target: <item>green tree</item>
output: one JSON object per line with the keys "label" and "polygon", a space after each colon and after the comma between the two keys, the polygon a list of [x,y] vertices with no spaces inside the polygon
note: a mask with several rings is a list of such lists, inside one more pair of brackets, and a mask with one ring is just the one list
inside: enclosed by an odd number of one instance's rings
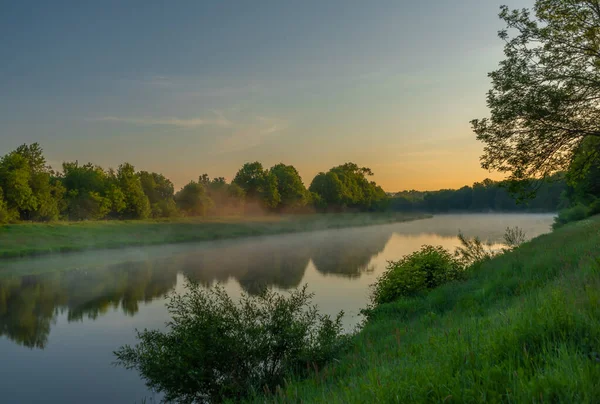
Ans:
{"label": "green tree", "polygon": [[31,215],[32,220],[45,221],[57,220],[61,215],[64,210],[65,205],[64,203],[65,189],[59,179],[51,177],[47,172],[42,174],[34,175],[32,179],[32,188],[37,195],[38,207]]}
{"label": "green tree", "polygon": [[105,194],[105,197],[109,200],[110,211],[109,215],[114,218],[118,218],[121,213],[125,210],[126,206],[126,198],[124,193],[114,181],[109,177],[109,184]]}
{"label": "green tree", "polygon": [[21,172],[28,171],[28,178],[27,182],[31,191],[28,206],[21,205],[19,212],[22,219],[29,220],[36,220],[45,221],[58,219],[60,212],[59,203],[60,199],[64,193],[62,188],[52,176],[51,168],[46,164],[46,160],[43,154],[43,150],[36,142],[30,145],[24,144],[20,146],[14,151],[15,155],[21,156],[29,167],[29,170],[24,170]]}
{"label": "green tree", "polygon": [[125,206],[124,201],[124,196],[120,190],[116,185],[114,177],[111,179],[108,174],[102,168],[89,163],[81,165],[76,160],[75,162],[63,162],[63,171],[61,179],[62,185],[65,189],[66,209],[67,216],[72,220],[96,220],[103,219],[111,213],[115,215],[123,210]]}
{"label": "green tree", "polygon": [[281,197],[278,190],[278,182],[276,176],[268,172],[266,172],[263,179],[263,183],[261,191],[261,200],[264,206],[269,209],[276,209],[281,203]]}
{"label": "green tree", "polygon": [[301,376],[314,369],[319,369],[338,356],[347,347],[347,341],[342,332],[342,312],[334,318],[319,313],[311,303],[312,295],[306,292],[306,287],[286,295],[280,295],[268,289],[256,297],[243,294],[239,302],[234,302],[220,286],[207,289],[198,284],[189,284],[188,291],[185,295],[174,294],[167,306],[172,318],[166,331],[146,330],[137,334],[138,343],[134,346],[122,346],[115,354],[119,364],[127,368],[138,370],[149,387],[165,395],[165,400],[188,403],[205,402],[241,401],[257,392],[274,391],[292,375]]}
{"label": "green tree", "polygon": [[316,208],[324,210],[332,208],[342,208],[342,201],[344,198],[344,188],[342,183],[336,174],[332,172],[325,173],[320,172],[313,180],[308,190],[315,195],[313,198]]}
{"label": "green tree", "polygon": [[204,216],[212,208],[213,204],[212,200],[207,195],[204,186],[197,182],[192,181],[175,195],[175,200],[178,208],[187,216]]}
{"label": "green tree", "polygon": [[245,198],[245,193],[243,189],[238,185],[234,183],[230,183],[227,189],[228,200],[231,205],[235,207],[239,207],[243,206]]}
{"label": "green tree", "polygon": [[520,180],[546,176],[569,167],[573,154],[587,137],[600,137],[600,128],[597,123],[600,119],[600,98],[597,93],[600,86],[600,8],[597,0],[536,0],[532,13],[528,9],[510,11],[505,5],[501,9],[500,17],[506,24],[507,28],[499,33],[499,37],[506,42],[504,51],[505,59],[500,63],[500,68],[489,75],[492,80],[492,89],[488,92],[487,103],[492,117],[471,121],[478,139],[485,144],[482,167],[508,173],[511,180]]}
{"label": "green tree", "polygon": [[309,199],[307,191],[298,172],[295,167],[281,163],[272,167],[268,172],[275,177],[277,181],[277,188],[280,198],[280,207],[284,209],[296,209],[305,207]]}
{"label": "green tree", "polygon": [[139,175],[136,174],[134,166],[128,163],[124,163],[119,166],[116,175],[118,185],[125,197],[125,208],[122,213],[122,217],[130,219],[143,219],[149,217],[150,213],[150,203],[148,198],[144,192]]}
{"label": "green tree", "polygon": [[199,177],[199,182],[204,188],[208,196],[213,202],[213,206],[212,213],[221,214],[240,213],[244,205],[245,193],[243,189],[238,185],[234,183],[228,184],[224,177],[218,177],[211,180],[207,174],[204,174]]}
{"label": "green tree", "polygon": [[565,195],[568,200],[568,204],[572,207],[580,204],[589,207],[586,216],[600,213],[600,138],[588,138],[581,144],[576,153],[566,176],[568,185]]}
{"label": "green tree", "polygon": [[273,209],[277,207],[281,200],[277,187],[277,177],[264,170],[262,164],[258,162],[246,163],[237,173],[233,182],[243,189],[247,199],[253,201],[259,202],[264,207]]}
{"label": "green tree", "polygon": [[139,174],[142,187],[146,196],[148,197],[151,208],[151,213],[152,217],[169,217],[176,216],[178,212],[174,199],[174,187],[171,181],[161,174],[155,173],[150,173],[142,170]]}
{"label": "green tree", "polygon": [[50,167],[47,166],[46,160],[43,154],[43,150],[38,143],[34,143],[30,145],[24,144],[18,147],[15,152],[26,158],[30,167],[32,173],[46,172],[50,172]]}
{"label": "green tree", "polygon": [[245,163],[237,173],[233,181],[236,184],[242,188],[248,198],[257,199],[261,196],[263,189],[265,173],[262,164],[258,162],[252,163]]}
{"label": "green tree", "polygon": [[367,211],[374,210],[382,210],[386,208],[388,203],[388,196],[376,183],[367,179],[367,176],[372,176],[373,174],[369,168],[359,166],[353,163],[347,163],[330,169],[328,173],[319,173],[313,180],[309,189],[311,193],[316,194],[315,202],[316,207],[322,209],[327,209],[342,210],[346,209]]}
{"label": "green tree", "polygon": [[16,211],[20,213],[25,212],[34,211],[38,206],[38,202],[34,195],[30,185],[31,175],[31,169],[27,159],[23,156],[15,152],[11,152],[3,157],[0,161],[0,186],[4,191],[4,196],[8,209]]}
{"label": "green tree", "polygon": [[0,224],[7,223],[16,219],[16,212],[12,212],[10,211],[6,202],[4,199],[2,188],[0,188]]}

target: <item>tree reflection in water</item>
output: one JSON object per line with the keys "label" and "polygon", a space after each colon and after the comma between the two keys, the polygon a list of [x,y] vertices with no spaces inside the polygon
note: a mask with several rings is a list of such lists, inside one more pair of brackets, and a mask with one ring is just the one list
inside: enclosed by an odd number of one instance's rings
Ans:
{"label": "tree reflection in water", "polygon": [[[384,249],[393,232],[383,226],[370,228],[322,232],[288,236],[217,242],[198,245],[165,257],[141,260],[130,260],[106,266],[100,265],[78,270],[58,270],[36,275],[21,276],[0,274],[0,333],[18,344],[33,348],[45,348],[50,331],[59,313],[66,313],[69,322],[95,319],[112,309],[120,308],[125,315],[133,316],[138,312],[140,303],[148,303],[154,299],[163,297],[176,286],[178,273],[182,273],[188,280],[206,285],[235,279],[245,291],[251,294],[259,293],[263,288],[272,286],[281,289],[290,289],[299,287],[311,258],[319,273],[354,278],[369,270],[369,262]],[[78,267],[70,257],[70,267]],[[89,260],[85,254],[81,254],[81,260]],[[39,266],[44,265],[44,259],[38,259]]]}

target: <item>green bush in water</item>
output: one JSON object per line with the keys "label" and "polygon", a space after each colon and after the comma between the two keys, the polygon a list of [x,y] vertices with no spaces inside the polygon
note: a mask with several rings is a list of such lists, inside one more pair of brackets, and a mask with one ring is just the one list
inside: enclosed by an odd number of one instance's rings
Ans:
{"label": "green bush in water", "polygon": [[173,295],[167,306],[172,317],[166,332],[146,330],[138,333],[138,343],[135,347],[123,346],[115,353],[118,364],[138,371],[151,389],[164,393],[166,401],[189,402],[219,402],[227,399],[238,400],[248,395],[266,391],[272,391],[281,385],[285,376],[293,374],[298,375],[310,369],[319,368],[332,359],[341,351],[347,340],[342,334],[341,313],[334,319],[318,313],[315,307],[310,305],[312,294],[308,294],[305,287],[286,296],[267,290],[258,296],[243,295],[239,303],[235,303],[219,285],[208,289],[192,283],[186,295]]}
{"label": "green bush in water", "polygon": [[445,283],[462,278],[464,271],[464,267],[451,253],[440,246],[425,245],[419,250],[402,258],[398,261],[389,261],[386,271],[377,281],[373,288],[371,299],[375,305],[394,301],[402,297],[411,296],[427,290],[435,288]]}

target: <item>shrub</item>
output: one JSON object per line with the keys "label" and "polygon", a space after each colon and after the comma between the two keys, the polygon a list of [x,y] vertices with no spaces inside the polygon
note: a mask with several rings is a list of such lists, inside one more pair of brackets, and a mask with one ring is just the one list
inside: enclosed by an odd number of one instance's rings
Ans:
{"label": "shrub", "polygon": [[151,212],[150,216],[153,218],[164,218],[175,217],[179,216],[179,212],[176,205],[175,201],[171,199],[172,200],[162,200],[151,205]]}
{"label": "shrub", "polygon": [[[462,246],[456,247],[454,255],[464,266],[469,266],[484,261],[493,257],[497,253],[491,248],[492,244],[488,242],[486,243],[482,242],[480,238],[476,237],[469,239],[461,232],[457,236]],[[505,233],[505,239],[507,236]]]}
{"label": "shrub", "polygon": [[600,214],[600,198],[596,198],[590,203],[588,213],[590,216]]}
{"label": "shrub", "polygon": [[308,294],[305,287],[286,296],[267,291],[258,296],[243,295],[238,305],[234,303],[221,286],[208,289],[190,283],[188,292],[184,295],[173,295],[167,306],[172,317],[166,332],[144,330],[138,333],[138,343],[135,347],[123,346],[115,354],[120,365],[138,370],[149,387],[159,392],[164,392],[166,401],[193,402],[220,401],[227,399],[239,399],[247,395],[266,390],[272,391],[283,382],[283,377],[292,373],[297,375],[311,368],[322,366],[340,352],[346,340],[342,335],[341,312],[335,319],[319,314],[314,306],[309,305],[313,294]]}
{"label": "shrub", "polygon": [[492,249],[494,243],[488,242],[483,243],[479,237],[467,238],[463,233],[459,232],[458,236],[461,246],[457,247],[454,254],[457,259],[466,267],[473,265],[492,258],[497,255],[514,250],[516,248],[526,241],[526,234],[521,228],[517,227],[507,227],[503,239],[503,243],[505,247],[500,250],[496,250]]}
{"label": "shrub", "polygon": [[440,246],[425,245],[419,250],[402,258],[398,261],[389,261],[386,271],[377,281],[372,290],[371,300],[376,305],[393,301],[401,297],[414,295],[420,292],[431,289],[453,280],[460,279],[464,273],[462,264],[449,252]]}
{"label": "shrub", "polygon": [[590,215],[590,209],[583,204],[579,203],[574,206],[560,211],[558,215],[554,220],[553,229],[559,228],[568,223],[585,219]]}
{"label": "shrub", "polygon": [[517,247],[526,241],[526,233],[520,228],[517,226],[513,228],[507,227],[503,239],[507,250],[511,250]]}

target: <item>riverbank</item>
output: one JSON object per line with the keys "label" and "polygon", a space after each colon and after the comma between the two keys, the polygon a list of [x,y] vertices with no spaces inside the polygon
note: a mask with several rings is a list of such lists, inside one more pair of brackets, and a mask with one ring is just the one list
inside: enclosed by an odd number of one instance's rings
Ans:
{"label": "riverbank", "polygon": [[191,218],[162,221],[115,221],[40,223],[15,224],[0,226],[0,258],[10,258],[97,249],[110,249],[137,246],[206,241],[213,240],[314,231],[329,229],[376,225],[415,220],[431,216],[415,213],[357,213],[355,214],[319,214],[251,217]]}
{"label": "riverbank", "polygon": [[[473,269],[467,281],[443,286],[420,298],[411,298],[380,306],[372,312],[363,329],[353,337],[349,352],[334,363],[305,380],[291,380],[285,388],[269,400],[280,402],[360,403],[370,402],[594,402],[600,395],[600,257],[600,216],[596,216],[539,237],[523,245],[515,251],[486,262]],[[259,397],[256,402],[264,402],[266,397]]]}

